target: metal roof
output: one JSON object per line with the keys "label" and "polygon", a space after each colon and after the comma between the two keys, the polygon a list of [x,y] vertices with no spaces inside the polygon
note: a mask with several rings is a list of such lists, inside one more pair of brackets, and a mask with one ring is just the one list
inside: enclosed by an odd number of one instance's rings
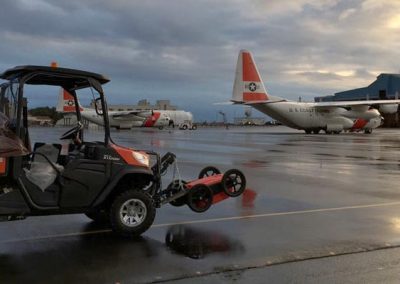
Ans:
{"label": "metal roof", "polygon": [[316,97],[314,101],[338,101],[355,100],[376,99],[380,99],[379,95],[380,91],[385,90],[387,99],[391,99],[395,98],[397,92],[400,92],[400,74],[395,74],[383,73],[378,76],[376,80],[369,85],[370,86],[349,90],[335,93],[333,96],[326,96]]}
{"label": "metal roof", "polygon": [[[89,87],[90,83],[88,82],[88,78],[91,78],[97,81],[101,84],[104,84],[110,81],[110,79],[103,75],[95,73],[74,69],[56,67],[42,66],[27,65],[25,66],[17,66],[13,68],[7,70],[0,75],[0,78],[6,80],[16,79],[27,78],[26,84],[40,85],[49,85],[73,87],[77,89],[82,88]],[[33,77],[29,77],[30,74]]]}

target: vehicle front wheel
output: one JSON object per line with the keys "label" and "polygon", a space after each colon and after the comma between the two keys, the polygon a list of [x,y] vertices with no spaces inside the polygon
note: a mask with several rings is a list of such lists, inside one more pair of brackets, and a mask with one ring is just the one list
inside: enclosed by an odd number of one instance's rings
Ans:
{"label": "vehicle front wheel", "polygon": [[150,195],[145,192],[137,190],[127,190],[116,197],[111,206],[110,215],[111,226],[114,232],[125,237],[133,237],[141,235],[144,232],[151,226],[154,220],[156,212],[155,206]]}

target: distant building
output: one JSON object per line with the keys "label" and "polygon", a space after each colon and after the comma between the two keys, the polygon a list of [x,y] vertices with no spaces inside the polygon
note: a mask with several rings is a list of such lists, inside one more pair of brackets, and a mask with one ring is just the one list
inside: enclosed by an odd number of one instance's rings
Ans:
{"label": "distant building", "polygon": [[51,118],[47,116],[34,116],[28,115],[28,124],[31,125],[49,126],[52,126],[53,124],[52,118]]}
{"label": "distant building", "polygon": [[327,96],[315,97],[315,102],[334,101],[364,100],[368,99],[372,100],[385,99],[396,99],[396,93],[400,92],[400,74],[391,74],[381,73],[373,83],[366,87],[335,93],[333,96]]}
{"label": "distant building", "polygon": [[255,117],[257,118],[249,117],[235,117],[234,120],[234,124],[237,125],[265,125],[266,123],[266,122],[265,118],[261,117]]}
{"label": "distant building", "polygon": [[[327,96],[315,97],[315,102],[338,101],[366,100],[376,100],[395,99],[399,98],[400,86],[400,74],[391,74],[383,73],[378,76],[376,80],[366,87],[335,93],[333,96]],[[399,126],[398,112],[394,114],[381,114],[385,117],[384,124],[386,126]]]}

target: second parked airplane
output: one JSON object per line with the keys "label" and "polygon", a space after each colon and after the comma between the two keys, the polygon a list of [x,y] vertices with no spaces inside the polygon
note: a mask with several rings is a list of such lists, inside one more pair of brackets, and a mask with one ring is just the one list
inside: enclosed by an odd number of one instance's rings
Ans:
{"label": "second parked airplane", "polygon": [[[119,129],[129,129],[133,127],[155,127],[162,128],[170,125],[170,117],[165,113],[161,111],[151,110],[135,110],[131,111],[108,111],[110,126]],[[57,111],[65,113],[74,112],[75,114],[75,101],[73,96],[64,90],[60,90],[59,102],[57,107]],[[95,109],[85,108],[80,105],[80,112],[83,118],[91,122],[99,125],[103,125],[103,117],[97,114]]]}

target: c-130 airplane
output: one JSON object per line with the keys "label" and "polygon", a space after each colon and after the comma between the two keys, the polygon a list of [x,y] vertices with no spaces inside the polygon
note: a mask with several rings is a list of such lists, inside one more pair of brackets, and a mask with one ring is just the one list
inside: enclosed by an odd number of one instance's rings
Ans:
{"label": "c-130 airplane", "polygon": [[303,130],[308,134],[312,133],[317,134],[322,130],[328,134],[337,133],[344,131],[362,131],[370,133],[384,122],[380,112],[375,107],[379,107],[382,113],[396,113],[400,100],[374,100],[352,101],[318,102],[297,102],[274,96],[267,93],[252,55],[248,50],[241,50],[238,57],[233,91],[233,95],[231,101],[235,104],[241,104],[250,106],[268,115],[274,119],[279,121],[285,125],[292,128]]}

